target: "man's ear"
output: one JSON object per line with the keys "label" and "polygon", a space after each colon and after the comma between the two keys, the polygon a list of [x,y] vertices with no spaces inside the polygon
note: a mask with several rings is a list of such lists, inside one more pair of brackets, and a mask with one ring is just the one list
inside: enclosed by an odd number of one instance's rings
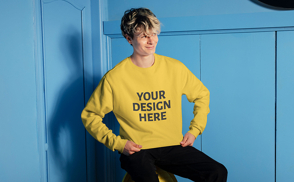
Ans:
{"label": "man's ear", "polygon": [[125,37],[126,39],[129,43],[130,44],[132,45],[132,39],[129,35],[125,34]]}

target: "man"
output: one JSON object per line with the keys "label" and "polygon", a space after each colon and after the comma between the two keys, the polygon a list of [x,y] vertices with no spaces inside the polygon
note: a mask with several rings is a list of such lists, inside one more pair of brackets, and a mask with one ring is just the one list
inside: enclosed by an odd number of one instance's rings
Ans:
{"label": "man", "polygon": [[[200,151],[192,147],[194,142],[198,135],[202,133],[206,125],[207,115],[209,112],[209,91],[182,63],[174,59],[156,54],[155,51],[160,31],[160,23],[156,17],[149,9],[143,8],[127,10],[121,20],[121,26],[122,34],[133,47],[133,54],[122,61],[111,70],[106,73],[93,93],[82,113],[82,119],[85,126],[88,131],[92,136],[112,150],[118,150],[121,154],[120,160],[122,168],[126,170],[135,182],[158,182],[158,178],[155,172],[157,166],[167,171],[195,181],[224,182],[227,177],[227,170],[223,165],[215,161]],[[182,132],[182,120],[181,99],[183,94],[187,96],[188,100],[195,103],[194,112],[194,118],[191,122],[189,130],[183,137]],[[119,137],[112,133],[102,121],[103,117],[112,110],[120,124],[120,132]]]}

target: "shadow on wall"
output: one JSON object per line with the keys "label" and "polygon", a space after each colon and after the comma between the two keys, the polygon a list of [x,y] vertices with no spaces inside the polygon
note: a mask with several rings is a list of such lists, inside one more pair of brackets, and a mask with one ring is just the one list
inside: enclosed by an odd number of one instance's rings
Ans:
{"label": "shadow on wall", "polygon": [[80,181],[78,182],[86,181],[86,157],[85,134],[85,130],[81,120],[81,112],[84,107],[84,86],[86,81],[84,75],[85,75],[83,67],[82,42],[80,33],[75,31],[73,28],[69,28],[65,36],[60,39],[59,48],[61,54],[60,61],[64,61],[62,65],[65,65],[66,78],[63,85],[57,93],[58,95],[55,100],[52,111],[48,123],[48,136],[49,144],[48,153],[49,173],[49,177],[53,180],[65,182]]}

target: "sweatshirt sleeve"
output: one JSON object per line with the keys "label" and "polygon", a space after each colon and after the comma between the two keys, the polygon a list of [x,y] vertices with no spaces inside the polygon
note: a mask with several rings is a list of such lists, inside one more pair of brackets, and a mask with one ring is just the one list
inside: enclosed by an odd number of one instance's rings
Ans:
{"label": "sweatshirt sleeve", "polygon": [[193,102],[194,104],[194,109],[193,111],[194,117],[191,122],[189,128],[189,132],[195,136],[196,137],[201,134],[204,130],[207,122],[207,116],[210,111],[209,107],[210,97],[210,93],[209,91],[203,84],[189,69],[185,67],[184,70],[185,70],[183,75],[184,75],[185,84],[183,90],[183,94],[185,94],[189,102]]}
{"label": "sweatshirt sleeve", "polygon": [[127,140],[123,139],[119,136],[116,136],[102,121],[105,115],[113,110],[113,98],[112,91],[111,87],[106,78],[106,76],[104,76],[90,98],[88,102],[81,115],[82,121],[87,131],[97,140],[113,151],[117,150],[122,153]]}

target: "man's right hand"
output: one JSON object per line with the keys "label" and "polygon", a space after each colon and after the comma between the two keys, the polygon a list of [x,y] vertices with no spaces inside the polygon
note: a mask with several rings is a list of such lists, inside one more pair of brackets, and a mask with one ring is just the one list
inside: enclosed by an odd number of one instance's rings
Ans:
{"label": "man's right hand", "polygon": [[141,150],[142,146],[135,143],[131,141],[127,141],[127,142],[124,148],[123,153],[123,154],[128,156],[134,154],[135,152],[139,152]]}

